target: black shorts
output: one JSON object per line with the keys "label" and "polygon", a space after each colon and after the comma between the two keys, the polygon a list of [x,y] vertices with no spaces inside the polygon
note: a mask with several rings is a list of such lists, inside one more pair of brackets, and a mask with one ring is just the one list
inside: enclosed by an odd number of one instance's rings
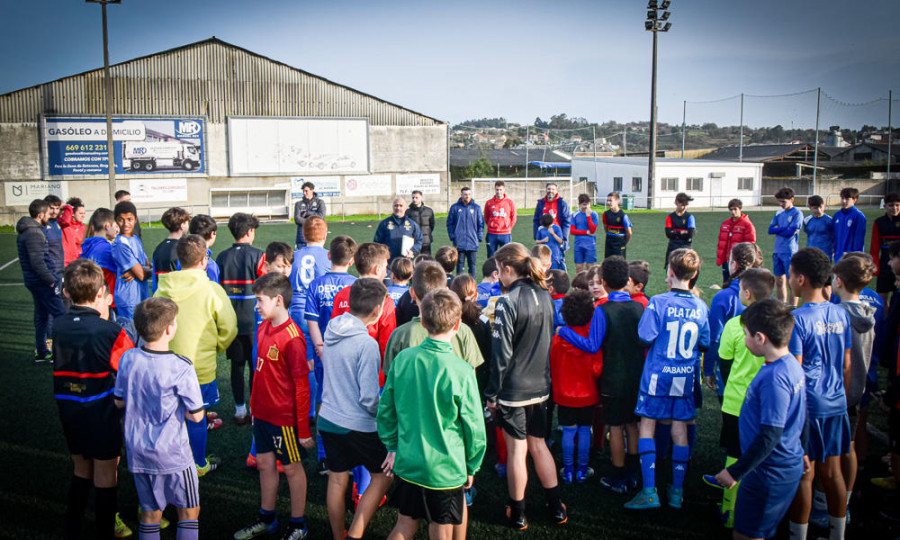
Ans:
{"label": "black shorts", "polygon": [[418,520],[424,520],[429,523],[458,525],[462,523],[463,510],[465,505],[465,491],[463,486],[444,490],[430,489],[408,482],[397,476],[393,498],[397,506],[399,514]]}
{"label": "black shorts", "polygon": [[294,426],[277,426],[254,417],[253,422],[253,433],[258,454],[273,452],[276,458],[284,465],[301,462],[301,458],[305,455],[305,450],[300,445]]}
{"label": "black shorts", "polygon": [[740,442],[739,423],[739,417],[723,412],[722,415],[722,426],[720,436],[720,445],[729,457],[738,458],[742,455]]}
{"label": "black shorts", "polygon": [[890,410],[888,421],[888,432],[890,444],[889,445],[890,452],[894,454],[900,454],[900,409],[895,407]]}
{"label": "black shorts", "polygon": [[892,293],[895,289],[895,283],[896,277],[889,265],[881,265],[876,282],[876,293]]}
{"label": "black shorts", "polygon": [[498,405],[499,424],[503,431],[518,440],[524,440],[529,436],[541,438],[546,438],[548,433],[547,400],[539,403],[518,407]]}
{"label": "black shorts", "polygon": [[629,397],[602,395],[601,397],[603,405],[603,415],[605,423],[609,426],[623,426],[627,424],[637,423],[640,419],[634,412],[637,402],[637,395]]}
{"label": "black shorts", "polygon": [[595,406],[579,407],[566,407],[558,404],[558,426],[592,426],[594,416]]}
{"label": "black shorts", "polygon": [[63,430],[69,451],[72,455],[79,455],[87,459],[108,460],[120,457],[124,441],[122,429],[117,411],[106,410],[99,417],[89,414],[81,414],[62,419]]}
{"label": "black shorts", "polygon": [[383,472],[382,465],[387,455],[387,450],[379,438],[377,432],[360,432],[352,430],[345,434],[341,434],[325,431],[319,431],[325,448],[329,470],[333,472],[347,472],[358,466],[364,466],[370,473],[378,474]]}

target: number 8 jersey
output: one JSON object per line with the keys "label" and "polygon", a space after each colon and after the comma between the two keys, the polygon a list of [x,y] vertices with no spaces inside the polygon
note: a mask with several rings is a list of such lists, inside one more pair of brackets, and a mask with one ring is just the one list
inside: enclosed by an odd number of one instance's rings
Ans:
{"label": "number 8 jersey", "polygon": [[641,380],[641,393],[651,396],[688,397],[693,395],[693,380],[699,368],[701,352],[709,348],[710,338],[707,306],[702,300],[685,290],[674,289],[667,293],[652,297],[639,323],[638,332],[641,341],[650,345]]}
{"label": "number 8 jersey", "polygon": [[329,272],[331,268],[331,262],[328,256],[328,250],[319,246],[304,246],[294,252],[294,257],[289,277],[293,290],[293,295],[289,311],[292,319],[297,322],[306,333],[306,325],[304,317],[307,293],[310,283],[315,279]]}

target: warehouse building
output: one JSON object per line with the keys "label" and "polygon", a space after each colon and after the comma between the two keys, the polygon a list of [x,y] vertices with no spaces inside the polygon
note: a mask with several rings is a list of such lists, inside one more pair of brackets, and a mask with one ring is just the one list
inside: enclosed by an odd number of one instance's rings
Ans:
{"label": "warehouse building", "polygon": [[[389,213],[393,194],[422,190],[435,210],[446,211],[448,178],[448,127],[447,123],[243,49],[213,38],[111,66],[114,149],[117,188],[130,191],[143,219],[157,217],[169,206],[177,205],[223,218],[239,210],[276,218],[290,218],[291,199],[301,196],[300,184],[311,180],[333,214]],[[0,223],[9,224],[27,211],[28,202],[47,193],[81,197],[89,210],[109,203],[103,68],[0,95],[0,180],[4,185]]]}

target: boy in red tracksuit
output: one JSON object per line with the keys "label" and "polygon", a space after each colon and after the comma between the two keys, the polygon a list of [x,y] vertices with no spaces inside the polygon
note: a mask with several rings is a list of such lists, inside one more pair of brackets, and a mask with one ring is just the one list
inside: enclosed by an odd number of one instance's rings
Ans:
{"label": "boy in red tracksuit", "polygon": [[505,183],[500,180],[494,182],[495,196],[484,203],[484,218],[486,230],[487,257],[492,257],[497,249],[510,242],[512,231],[515,226],[517,219],[516,207],[512,199],[505,195]]}
{"label": "boy in red tracksuit", "polygon": [[85,237],[86,227],[84,223],[85,217],[85,208],[84,204],[80,198],[74,197],[69,199],[61,211],[57,221],[62,231],[63,246],[64,254],[64,263],[66,267],[71,262],[80,257],[82,252],[82,247]]}
{"label": "boy in red tracksuit", "polygon": [[723,281],[722,288],[728,287],[730,280],[728,264],[732,247],[740,243],[746,242],[755,243],[757,238],[755,228],[747,215],[742,213],[742,201],[738,199],[731,199],[727,205],[731,216],[721,224],[718,238],[716,264],[722,268],[723,274]]}
{"label": "boy in red tracksuit", "polygon": [[[558,336],[554,336],[551,346],[550,362],[553,397],[558,409],[558,425],[562,426],[563,482],[571,484],[574,480],[581,483],[594,474],[588,465],[594,410],[599,401],[596,379],[601,375],[603,366],[601,353],[592,354],[581,350]],[[584,337],[588,336],[593,309],[593,299],[590,293],[582,290],[573,290],[563,300],[561,312],[568,328]],[[577,470],[575,466],[576,437],[577,441]]]}

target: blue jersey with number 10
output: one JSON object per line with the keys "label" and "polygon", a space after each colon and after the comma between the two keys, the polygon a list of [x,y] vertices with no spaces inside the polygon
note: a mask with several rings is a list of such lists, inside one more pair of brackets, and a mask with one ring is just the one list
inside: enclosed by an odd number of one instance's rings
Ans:
{"label": "blue jersey with number 10", "polygon": [[675,290],[652,297],[639,323],[638,331],[641,341],[650,345],[642,376],[640,389],[643,394],[654,396],[688,397],[693,395],[693,380],[699,366],[700,352],[709,348],[710,336],[708,320],[708,309],[705,303],[693,294],[682,290]]}
{"label": "blue jersey with number 10", "polygon": [[331,268],[331,262],[328,256],[328,250],[318,246],[306,246],[295,251],[291,271],[289,277],[293,290],[290,309],[291,317],[296,321],[304,319],[306,298],[308,289],[313,280],[328,273]]}

